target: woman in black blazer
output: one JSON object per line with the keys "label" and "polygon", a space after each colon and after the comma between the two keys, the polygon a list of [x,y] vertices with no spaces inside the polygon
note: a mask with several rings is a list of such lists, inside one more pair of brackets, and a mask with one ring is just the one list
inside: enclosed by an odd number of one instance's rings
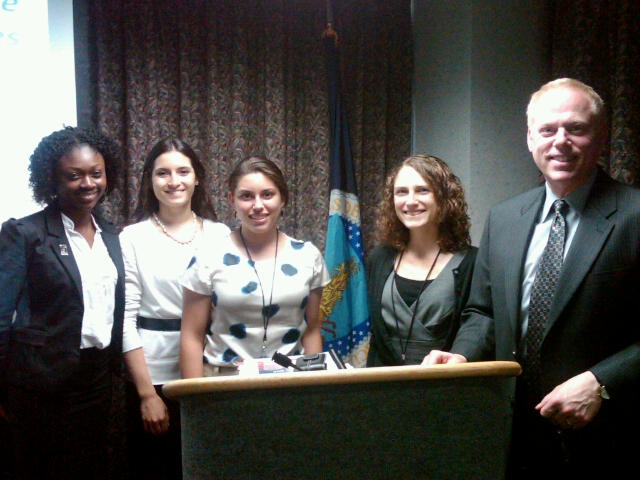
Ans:
{"label": "woman in black blazer", "polygon": [[97,215],[94,209],[114,184],[118,168],[118,158],[114,144],[98,131],[67,127],[42,139],[30,158],[30,182],[35,200],[47,205],[44,210],[21,219],[11,219],[4,223],[0,232],[0,413],[9,421],[12,433],[13,467],[17,478],[44,478],[85,479],[106,478],[108,474],[107,451],[108,421],[111,402],[111,372],[120,366],[124,301],[123,265],[117,231]]}
{"label": "woman in black blazer", "polygon": [[471,246],[469,230],[470,226],[464,190],[459,179],[444,161],[432,155],[411,155],[388,174],[377,215],[377,236],[380,244],[371,254],[367,263],[367,281],[372,333],[367,360],[367,367],[419,364],[431,349],[445,349],[450,346],[460,324],[460,314],[468,296],[477,248]]}

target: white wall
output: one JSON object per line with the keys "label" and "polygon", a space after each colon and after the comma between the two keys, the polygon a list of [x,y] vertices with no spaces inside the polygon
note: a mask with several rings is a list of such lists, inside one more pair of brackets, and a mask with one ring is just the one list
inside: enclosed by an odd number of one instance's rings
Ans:
{"label": "white wall", "polygon": [[527,149],[525,108],[531,93],[548,80],[548,36],[544,6],[545,2],[534,0],[413,0],[415,70],[413,84],[413,153],[434,154],[447,162],[464,183],[472,222],[472,239],[475,245],[479,242],[488,210],[492,205],[532,187],[538,182],[537,170]]}
{"label": "white wall", "polygon": [[67,125],[74,126],[76,121],[72,0],[5,0],[0,3],[0,118],[0,156],[3,174],[3,184],[0,190],[0,223],[11,217],[18,218],[42,208],[34,202],[28,184],[28,158],[42,137]]}

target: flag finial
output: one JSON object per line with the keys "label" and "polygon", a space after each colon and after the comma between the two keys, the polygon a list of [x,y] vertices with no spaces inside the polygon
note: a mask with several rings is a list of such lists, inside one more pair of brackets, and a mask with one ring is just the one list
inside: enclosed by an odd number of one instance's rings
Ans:
{"label": "flag finial", "polygon": [[334,45],[338,45],[338,36],[337,32],[333,28],[333,12],[332,7],[331,0],[326,0],[326,9],[327,27],[323,33],[322,38],[334,38]]}
{"label": "flag finial", "polygon": [[332,38],[334,39],[334,43],[337,47],[338,41],[338,36],[337,32],[333,29],[332,24],[331,22],[327,22],[327,27],[324,31],[322,36],[324,37],[322,38]]}

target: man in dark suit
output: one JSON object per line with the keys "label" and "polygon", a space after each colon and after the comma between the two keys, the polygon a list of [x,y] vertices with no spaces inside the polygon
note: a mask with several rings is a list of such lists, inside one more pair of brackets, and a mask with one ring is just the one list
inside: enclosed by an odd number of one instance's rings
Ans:
{"label": "man in dark suit", "polygon": [[[603,101],[592,88],[574,79],[559,79],[549,83],[532,95],[527,111],[528,123],[527,141],[534,160],[545,179],[546,184],[494,207],[490,212],[479,249],[470,296],[462,317],[462,325],[450,352],[433,351],[422,364],[450,363],[495,359],[520,361],[524,372],[510,387],[514,408],[513,435],[509,458],[509,478],[620,478],[626,468],[635,468],[634,452],[638,451],[637,437],[640,420],[640,191],[616,182],[598,169],[597,162],[607,138],[607,125]],[[564,245],[560,255],[561,269],[554,288],[543,296],[549,307],[540,328],[540,343],[529,343],[538,322],[533,299],[536,276],[543,277],[539,268],[554,219],[553,202],[564,199]]]}

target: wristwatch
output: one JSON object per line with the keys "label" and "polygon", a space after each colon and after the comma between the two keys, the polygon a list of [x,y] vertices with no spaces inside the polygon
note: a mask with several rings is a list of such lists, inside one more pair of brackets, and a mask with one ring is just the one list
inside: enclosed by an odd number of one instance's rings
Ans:
{"label": "wristwatch", "polygon": [[610,396],[604,385],[600,385],[599,390],[599,396],[604,400],[609,400],[610,398]]}

